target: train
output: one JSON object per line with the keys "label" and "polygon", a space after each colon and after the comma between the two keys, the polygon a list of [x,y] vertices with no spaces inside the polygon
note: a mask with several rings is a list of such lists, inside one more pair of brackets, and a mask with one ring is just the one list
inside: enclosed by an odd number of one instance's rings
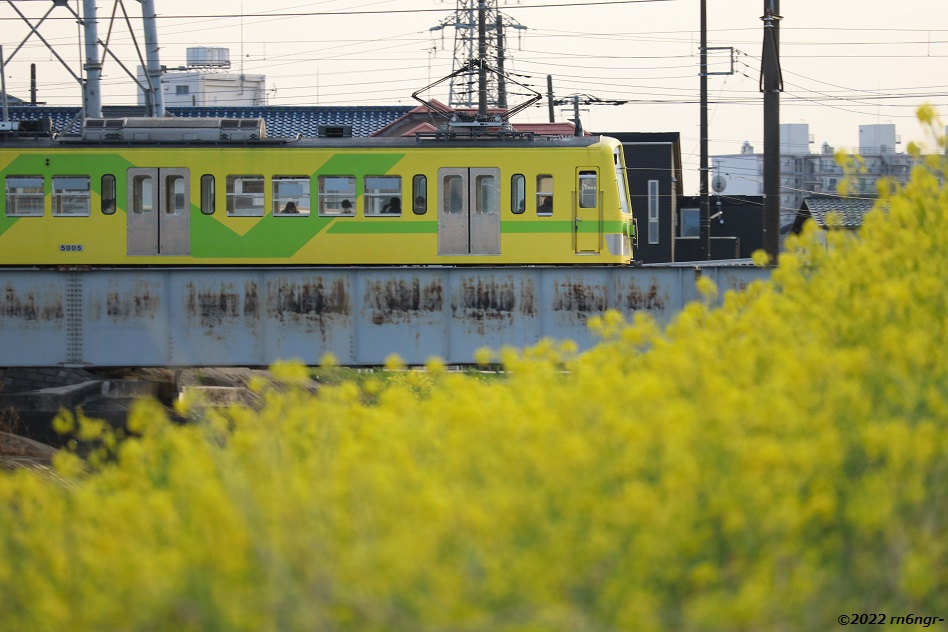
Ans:
{"label": "train", "polygon": [[635,228],[621,142],[605,136],[545,137],[526,133],[424,134],[402,138],[355,137],[333,132],[315,138],[268,137],[263,119],[191,118],[86,118],[79,135],[0,134],[0,176],[6,189],[0,207],[0,266],[369,266],[628,265],[632,263]]}

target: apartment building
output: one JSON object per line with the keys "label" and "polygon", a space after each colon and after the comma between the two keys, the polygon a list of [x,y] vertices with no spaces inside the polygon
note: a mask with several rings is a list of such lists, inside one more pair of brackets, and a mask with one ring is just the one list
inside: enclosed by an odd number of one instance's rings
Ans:
{"label": "apartment building", "polygon": [[[813,140],[807,124],[780,124],[780,153],[781,223],[792,220],[801,207],[803,199],[816,193],[837,194],[846,179],[850,195],[871,197],[877,194],[877,182],[884,178],[891,178],[904,185],[908,181],[914,161],[911,155],[897,151],[900,141],[893,124],[860,125],[858,155],[862,158],[864,168],[849,175],[837,159],[835,148],[825,141],[816,153],[811,151]],[[720,155],[711,157],[712,183],[715,193],[727,196],[750,196],[763,195],[763,153],[757,153],[751,144],[745,141],[739,154]]]}

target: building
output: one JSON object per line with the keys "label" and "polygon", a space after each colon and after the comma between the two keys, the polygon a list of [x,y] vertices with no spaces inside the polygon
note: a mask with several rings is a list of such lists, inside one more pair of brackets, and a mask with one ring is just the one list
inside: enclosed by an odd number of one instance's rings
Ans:
{"label": "building", "polygon": [[660,263],[680,260],[675,250],[680,221],[679,214],[679,201],[682,195],[683,184],[681,163],[680,136],[679,132],[603,132],[603,134],[616,138],[622,143],[630,189],[630,199],[637,226],[637,243],[634,249],[635,260],[645,263]]}
{"label": "building", "polygon": [[865,198],[849,198],[828,195],[806,196],[791,231],[798,234],[802,229],[805,222],[812,219],[821,230],[819,240],[823,247],[827,246],[827,232],[831,230],[841,230],[851,233],[855,233],[862,227],[866,214],[876,208],[876,200]]}
{"label": "building", "polygon": [[[763,196],[728,196],[713,194],[709,196],[710,238],[710,258],[714,260],[737,259],[746,259],[751,257],[755,251],[763,248]],[[688,196],[682,198],[680,205],[680,215],[682,219],[676,239],[676,261],[695,261],[700,259],[700,196]],[[781,226],[781,239],[785,230],[789,231],[789,223],[785,228]]]}
{"label": "building", "polygon": [[[895,151],[900,141],[892,124],[860,125],[858,154],[863,161],[864,170],[848,175],[836,159],[836,149],[827,142],[823,143],[818,153],[811,153],[810,146],[814,142],[806,124],[780,124],[780,150],[781,224],[792,222],[805,197],[815,194],[837,194],[845,181],[850,195],[871,196],[876,194],[878,181],[884,178],[891,178],[903,185],[908,181],[915,161],[912,155]],[[712,156],[712,175],[716,193],[731,196],[763,196],[763,153],[756,153],[749,143],[745,142],[739,154]]]}
{"label": "building", "polygon": [[[266,75],[235,73],[230,71],[229,48],[195,47],[187,49],[187,67],[164,68],[161,78],[162,100],[165,107],[262,106],[267,104]],[[146,105],[146,95],[142,87],[147,84],[144,68],[137,66],[138,91],[138,105]]]}

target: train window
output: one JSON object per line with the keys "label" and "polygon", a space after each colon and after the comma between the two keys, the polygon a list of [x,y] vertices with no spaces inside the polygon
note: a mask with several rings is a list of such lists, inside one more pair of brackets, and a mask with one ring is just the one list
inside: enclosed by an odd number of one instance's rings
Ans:
{"label": "train window", "polygon": [[579,208],[596,208],[598,205],[598,194],[597,173],[594,171],[580,171],[578,181],[579,201]]}
{"label": "train window", "polygon": [[514,174],[511,179],[511,211],[515,214],[520,214],[524,212],[525,208],[525,177],[521,174]]}
{"label": "train window", "polygon": [[44,176],[31,176],[13,175],[6,177],[6,195],[6,215],[19,217],[30,216],[42,216],[44,212]]}
{"label": "train window", "polygon": [[201,212],[206,215],[212,215],[215,211],[216,199],[215,176],[208,174],[201,176]]}
{"label": "train window", "polygon": [[614,153],[614,158],[616,174],[616,178],[621,211],[624,214],[630,214],[631,210],[628,198],[627,175],[624,165],[624,153],[621,145],[615,148]]}
{"label": "train window", "polygon": [[309,176],[274,176],[272,180],[272,212],[274,216],[310,216],[310,190],[311,182]]}
{"label": "train window", "polygon": [[228,175],[226,179],[226,212],[228,216],[263,216],[265,212],[264,191],[264,177],[260,175]]}
{"label": "train window", "polygon": [[366,176],[364,180],[364,212],[366,216],[375,215],[396,216],[401,214],[401,176]]}
{"label": "train window", "polygon": [[151,176],[145,175],[134,175],[132,181],[132,195],[133,199],[132,208],[132,212],[136,214],[147,214],[153,211],[153,202],[154,198],[153,191],[153,185]]}
{"label": "train window", "polygon": [[356,197],[356,178],[352,176],[319,176],[319,216],[355,216],[354,201]]}
{"label": "train window", "polygon": [[116,209],[116,179],[114,175],[110,174],[104,174],[101,179],[100,195],[101,209],[102,213],[108,215],[114,214]]}
{"label": "train window", "polygon": [[422,215],[426,213],[427,209],[427,179],[425,175],[418,174],[413,177],[412,186],[413,213],[417,215]]}
{"label": "train window", "polygon": [[475,181],[475,206],[474,211],[479,214],[490,215],[496,215],[500,213],[497,207],[497,196],[495,195],[497,186],[496,179],[491,175],[477,175]]}
{"label": "train window", "polygon": [[164,197],[165,207],[164,212],[169,215],[182,215],[187,209],[187,201],[185,198],[185,181],[183,176],[168,176],[165,180],[165,193]]}
{"label": "train window", "polygon": [[444,197],[443,204],[444,212],[450,214],[459,214],[464,212],[464,196],[463,181],[460,175],[445,175],[443,182],[443,193]]}
{"label": "train window", "polygon": [[553,212],[553,176],[548,174],[537,175],[536,186],[537,214],[541,216],[550,216]]}
{"label": "train window", "polygon": [[91,212],[90,176],[52,176],[52,215],[57,216],[89,216]]}

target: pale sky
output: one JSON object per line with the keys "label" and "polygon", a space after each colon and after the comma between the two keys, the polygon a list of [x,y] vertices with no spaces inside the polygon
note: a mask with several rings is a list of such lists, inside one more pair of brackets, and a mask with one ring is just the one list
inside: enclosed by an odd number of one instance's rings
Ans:
{"label": "pale sky", "polygon": [[[431,31],[454,13],[456,0],[325,0],[313,2],[246,0],[156,0],[161,63],[170,67],[185,65],[186,48],[199,45],[229,47],[233,71],[266,75],[270,105],[414,105],[410,94],[452,72],[455,28]],[[699,157],[699,82],[700,0],[637,0],[594,2],[559,0],[496,0],[509,20],[527,28],[508,31],[507,67],[516,80],[546,94],[547,75],[552,75],[555,98],[580,94],[627,104],[586,106],[581,114],[586,131],[676,131],[681,134],[686,194],[697,194]],[[925,101],[948,117],[948,1],[939,0],[781,0],[781,60],[785,89],[781,97],[781,123],[808,123],[815,153],[825,141],[838,148],[857,148],[859,124],[894,123],[901,138],[900,152],[913,140],[923,140],[914,110]],[[709,77],[710,155],[738,153],[745,139],[762,152],[762,96],[758,88],[765,0],[708,0],[708,47],[734,47],[733,73]],[[28,100],[30,63],[37,63],[38,99],[52,105],[79,105],[82,97],[78,84],[34,35],[4,70],[8,93]],[[80,29],[65,7],[56,8],[38,31],[80,75]],[[114,60],[106,57],[102,90],[104,105],[135,104],[135,87]],[[30,32],[9,4],[0,5],[4,58],[8,58]],[[133,70],[139,63],[124,21],[115,24],[110,41],[121,61]],[[51,0],[15,0],[16,7],[35,22],[52,6]],[[112,9],[123,15],[115,0],[99,0],[99,37],[105,41]],[[716,50],[709,55],[711,72],[731,72],[730,53]],[[140,3],[124,0],[139,43],[143,43]],[[546,100],[516,118],[520,121],[548,121]],[[430,94],[447,103],[447,82]],[[556,108],[557,121],[568,117],[566,109]],[[82,2],[70,0],[79,12]]]}

